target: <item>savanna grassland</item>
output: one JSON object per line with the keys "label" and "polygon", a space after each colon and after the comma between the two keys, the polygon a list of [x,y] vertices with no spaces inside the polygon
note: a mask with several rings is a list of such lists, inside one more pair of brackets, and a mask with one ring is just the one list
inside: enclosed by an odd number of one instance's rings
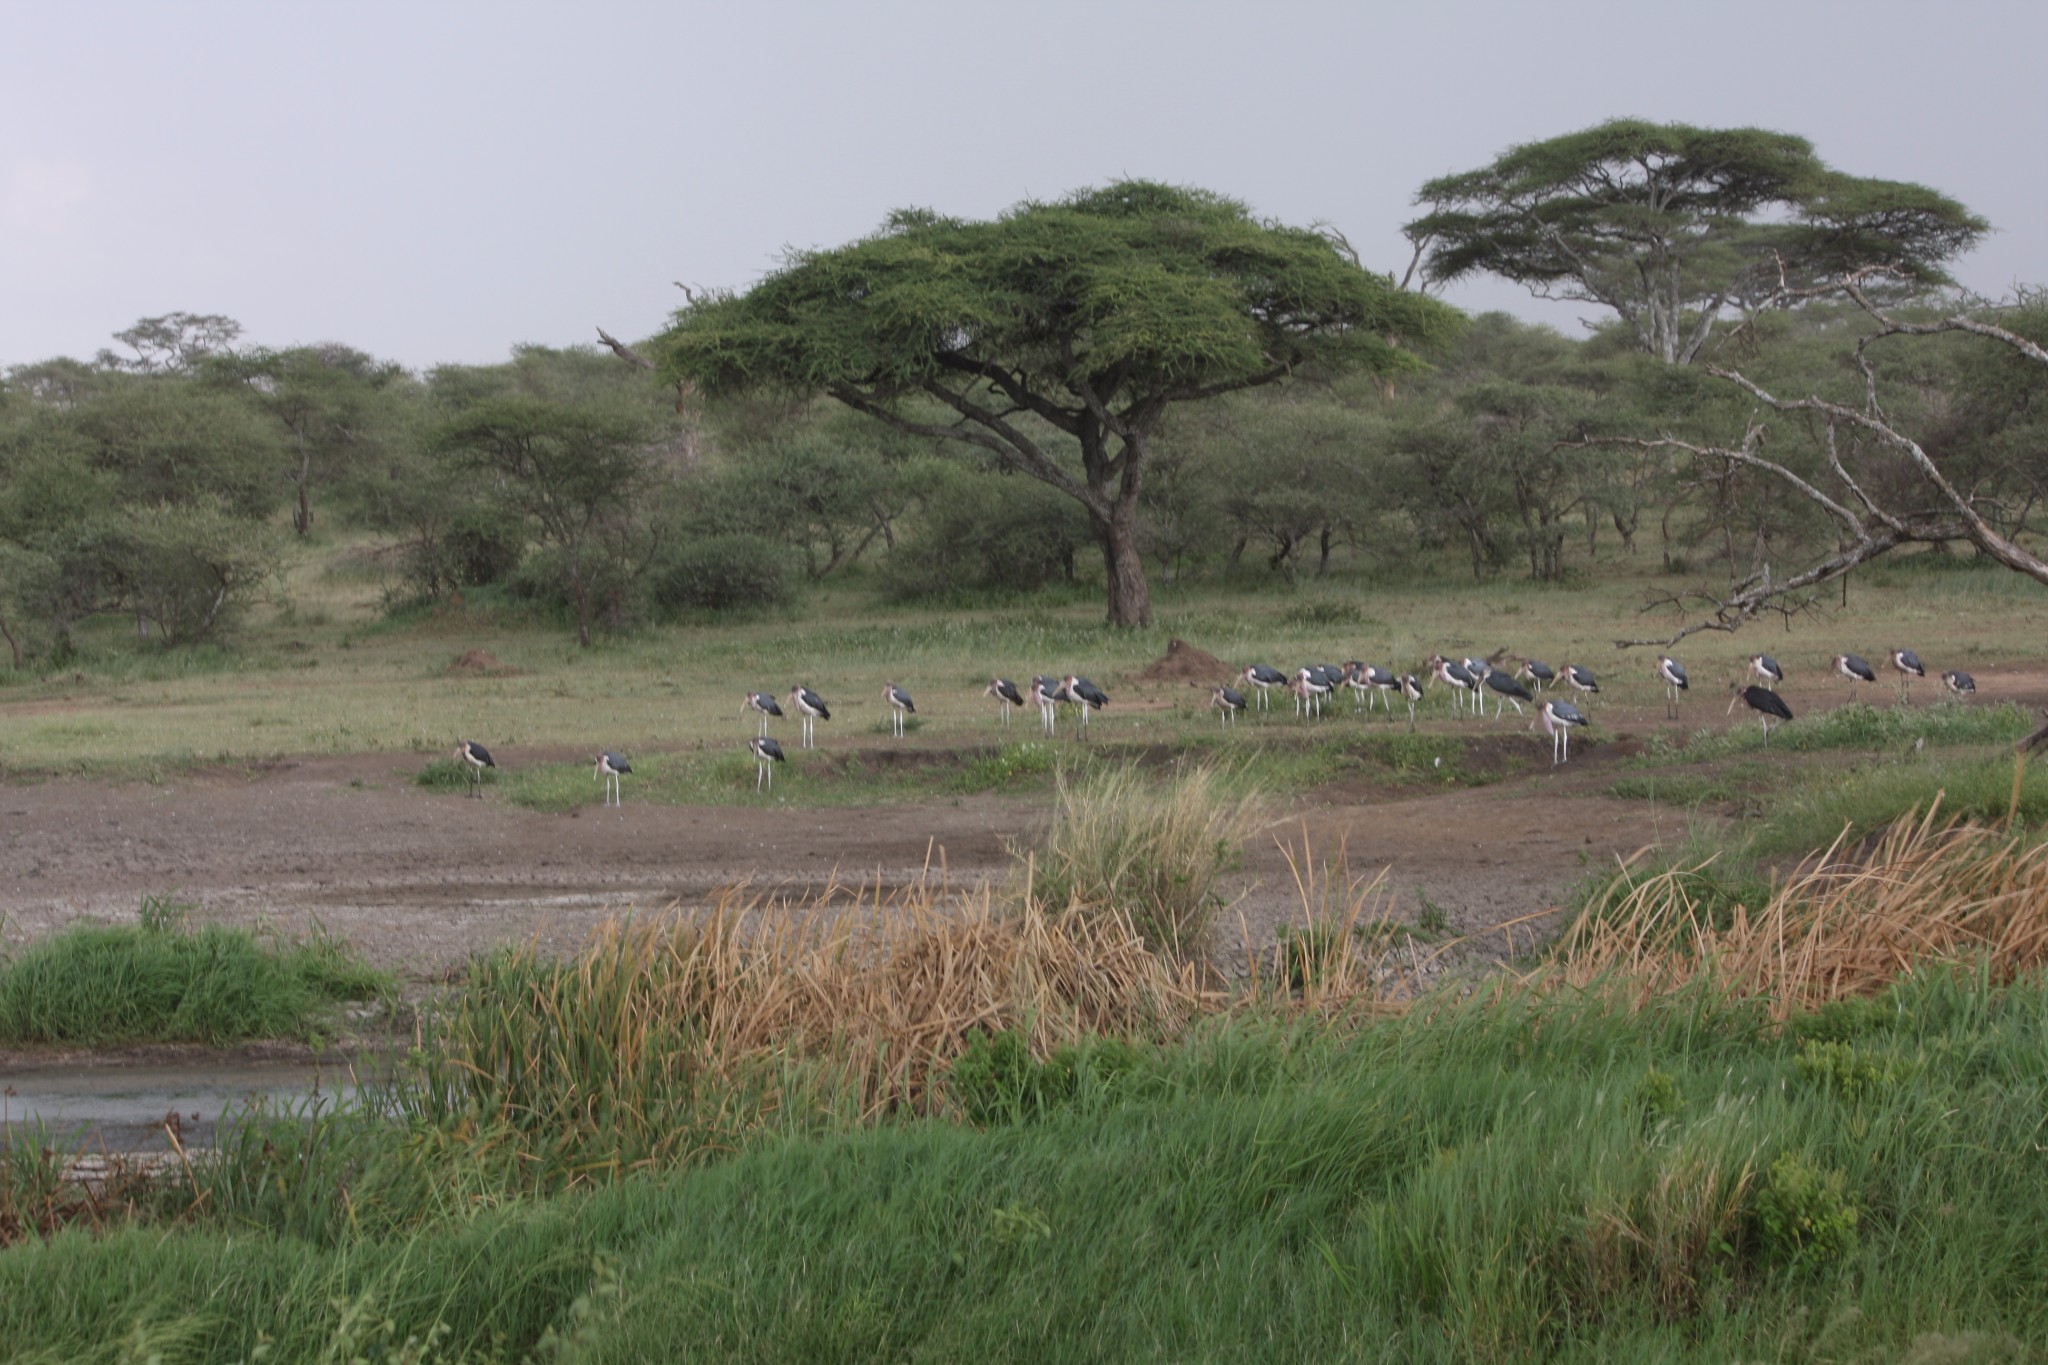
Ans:
{"label": "savanna grassland", "polygon": [[[1698,636],[1681,651],[1695,682],[1682,720],[1667,723],[1646,656],[1607,643],[1634,630],[1642,580],[1617,572],[1558,586],[1333,582],[1302,589],[1162,591],[1154,628],[1109,632],[1092,597],[946,612],[889,605],[847,580],[776,616],[647,631],[581,651],[491,595],[388,618],[360,558],[337,544],[296,571],[288,608],[257,616],[235,652],[107,653],[0,691],[9,809],[61,808],[74,846],[91,845],[94,802],[126,819],[236,796],[234,822],[176,833],[288,901],[308,857],[372,883],[417,834],[424,858],[487,847],[501,864],[550,860],[548,887],[494,891],[575,926],[558,942],[448,895],[306,943],[270,930],[195,954],[202,963],[273,953],[299,976],[248,968],[246,995],[298,1001],[284,1021],[172,1027],[189,986],[89,1039],[333,1037],[340,1001],[383,1000],[408,1022],[398,1065],[347,1112],[255,1110],[224,1123],[217,1150],[76,1186],[34,1141],[9,1140],[0,1181],[0,1336],[16,1359],[1444,1359],[2026,1359],[2048,1346],[2041,1296],[2048,902],[2038,842],[2048,786],[2011,756],[2048,692],[2039,591],[1998,570],[1903,560],[1857,576],[1845,607],[1776,635]],[[1604,689],[1565,769],[1527,720],[1461,718],[1433,691],[1419,718],[1252,716],[1225,733],[1193,679],[1141,680],[1177,638],[1232,664],[1508,652],[1593,666]],[[210,899],[200,879],[180,913],[11,916],[6,966],[102,1000],[244,919],[249,899]],[[1088,740],[1041,741],[1031,712],[998,732],[986,678],[1075,670],[1112,693]],[[835,718],[757,795],[739,694],[803,681],[832,699]],[[1901,645],[1980,679],[1968,705],[1822,680],[1826,655]],[[1757,647],[1782,659],[1797,720],[1764,743],[1722,690]],[[600,869],[636,856],[680,889],[689,858],[715,881],[629,918]],[[413,915],[446,918],[455,964],[359,960]],[[600,821],[589,760],[601,745],[633,756],[625,809]],[[487,742],[501,762],[473,802],[447,756],[458,736]],[[1408,889],[1424,857],[1486,886],[1475,903]],[[938,879],[895,874],[952,828],[971,850]],[[893,741],[878,693],[893,680],[919,699],[912,733]],[[836,860],[792,878],[770,860],[821,842]],[[152,873],[147,855],[100,883],[109,907]],[[1554,908],[1475,953],[1471,930]],[[343,814],[376,801],[393,813],[362,836]],[[1848,829],[1831,870],[1792,871]],[[1563,842],[1522,868],[1531,830]],[[587,875],[576,916],[548,902]],[[1930,920],[1931,886],[1969,892]],[[1897,823],[1944,793],[1934,826]],[[1942,837],[1948,813],[1983,832]]]}

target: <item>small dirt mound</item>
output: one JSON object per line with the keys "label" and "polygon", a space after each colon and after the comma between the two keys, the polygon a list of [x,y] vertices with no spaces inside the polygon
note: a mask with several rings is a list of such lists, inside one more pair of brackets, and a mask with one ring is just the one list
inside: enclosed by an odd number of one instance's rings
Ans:
{"label": "small dirt mound", "polygon": [[1234,670],[1213,655],[1178,638],[1170,640],[1166,655],[1129,679],[1133,684],[1171,684],[1194,683],[1209,685],[1227,682]]}
{"label": "small dirt mound", "polygon": [[498,676],[508,676],[516,674],[517,670],[499,661],[487,650],[476,648],[466,652],[454,659],[448,667],[450,673]]}

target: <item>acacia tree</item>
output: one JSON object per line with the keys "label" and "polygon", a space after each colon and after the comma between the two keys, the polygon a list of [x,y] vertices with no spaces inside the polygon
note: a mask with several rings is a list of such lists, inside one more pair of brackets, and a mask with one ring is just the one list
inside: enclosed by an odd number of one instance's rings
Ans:
{"label": "acacia tree", "polygon": [[1149,623],[1151,611],[1138,531],[1138,507],[1152,437],[1171,406],[1286,380],[1309,369],[1391,371],[1417,365],[1412,347],[1429,345],[1452,329],[1455,312],[1361,268],[1325,233],[1260,221],[1242,204],[1207,191],[1127,180],[1050,203],[1025,202],[993,221],[972,222],[900,210],[873,236],[837,249],[801,252],[746,294],[712,294],[679,311],[660,345],[669,373],[714,395],[762,388],[821,392],[898,429],[940,440],[1057,488],[1084,508],[1105,562],[1111,625]]}
{"label": "acacia tree", "polygon": [[1695,362],[1725,314],[1864,266],[1886,267],[1895,279],[1920,285],[1945,282],[1942,265],[1989,231],[1986,222],[1939,192],[1916,184],[1850,176],[1827,167],[1805,138],[1757,128],[1713,129],[1620,118],[1576,133],[1511,148],[1486,167],[1429,181],[1415,197],[1431,210],[1405,227],[1432,285],[1487,272],[1521,283],[1539,297],[1597,304],[1620,315],[1643,351],[1669,364]]}
{"label": "acacia tree", "polygon": [[261,349],[217,358],[208,364],[217,379],[240,386],[282,429],[291,454],[288,476],[294,491],[293,527],[302,538],[310,533],[313,516],[311,493],[316,478],[332,481],[348,463],[371,458],[385,448],[395,407],[391,394],[407,376],[402,366],[378,360],[352,347],[332,343],[279,350]]}
{"label": "acacia tree", "polygon": [[1616,640],[1617,646],[1668,645],[1702,630],[1732,631],[1767,610],[1790,614],[1811,603],[1811,591],[1905,545],[1967,541],[1986,557],[2048,586],[2048,561],[1997,527],[1987,505],[1997,494],[1960,485],[1883,399],[1877,349],[1888,340],[1956,334],[1980,339],[2021,370],[2035,395],[2048,394],[2048,348],[2025,332],[2042,330],[2040,317],[1979,316],[1964,312],[1918,320],[1899,317],[1876,301],[1866,284],[1884,272],[1864,271],[1826,285],[1785,293],[1787,305],[1823,296],[1847,297],[1877,325],[1854,345],[1854,362],[1863,384],[1860,399],[1845,401],[1818,395],[1785,397],[1739,371],[1710,367],[1707,372],[1733,386],[1797,433],[1803,429],[1817,448],[1819,469],[1810,476],[1771,448],[1780,435],[1769,420],[1752,420],[1738,446],[1709,445],[1670,437],[1625,442],[1642,448],[1670,450],[1711,469],[1750,471],[1771,481],[1823,516],[1835,528],[1835,549],[1791,575],[1779,578],[1768,563],[1721,594],[1701,588],[1649,604],[1676,607],[1697,617],[1662,637]]}

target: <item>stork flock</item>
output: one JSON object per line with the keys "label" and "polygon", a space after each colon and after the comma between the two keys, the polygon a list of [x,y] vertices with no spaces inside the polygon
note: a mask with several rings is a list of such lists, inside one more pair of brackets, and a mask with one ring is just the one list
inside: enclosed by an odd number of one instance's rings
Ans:
{"label": "stork flock", "polygon": [[[1429,685],[1441,686],[1455,709],[1483,717],[1490,697],[1497,721],[1510,705],[1520,717],[1526,703],[1535,708],[1534,722],[1552,740],[1552,766],[1569,762],[1570,730],[1588,725],[1588,716],[1572,701],[1541,695],[1548,689],[1569,688],[1586,700],[1601,694],[1600,682],[1590,668],[1569,661],[1554,667],[1536,658],[1518,658],[1511,673],[1480,657],[1449,658],[1433,653],[1419,672],[1401,673],[1362,661],[1302,665],[1289,674],[1261,663],[1243,665],[1234,678],[1244,689],[1221,683],[1212,686],[1210,705],[1227,729],[1247,710],[1271,710],[1271,692],[1288,692],[1298,720],[1320,718],[1329,698],[1348,691],[1356,713],[1384,707],[1391,719],[1397,696],[1406,704],[1411,731]],[[1071,672],[1063,676],[1036,675],[1025,688],[1005,677],[993,677],[981,695],[996,700],[999,724],[1008,727],[1013,709],[1038,708],[1043,735],[1056,737],[1061,706],[1077,707],[1077,737],[1087,739],[1090,715],[1110,705],[1109,695],[1087,678]],[[782,744],[768,734],[770,721],[798,717],[801,748],[815,748],[815,722],[832,720],[829,704],[806,684],[797,683],[783,699],[762,691],[745,692],[740,712],[757,717],[758,730],[744,745],[757,764],[756,792],[772,791],[774,766],[787,760]],[[1773,727],[1795,717],[1777,690],[1787,673],[1774,657],[1759,653],[1748,659],[1747,681],[1731,682],[1729,712],[1744,704],[1760,717],[1766,746]],[[1669,655],[1658,655],[1652,673],[1663,689],[1667,720],[1677,720],[1691,680],[1685,667]],[[1852,652],[1834,656],[1829,672],[1849,682],[1851,699],[1879,677],[1870,662]],[[910,692],[892,681],[884,685],[880,698],[891,714],[892,736],[901,739],[917,709]],[[606,750],[594,763],[608,805],[621,805],[620,777],[633,771],[625,756]],[[1900,703],[1910,702],[1909,683],[1927,676],[1926,666],[1911,649],[1891,649],[1886,658],[1898,677]],[[487,749],[475,741],[461,740],[454,755],[470,766],[472,795],[479,795],[484,769],[498,766]],[[1958,701],[1975,695],[1977,683],[1970,673],[1952,668],[1938,675],[1943,688]]]}

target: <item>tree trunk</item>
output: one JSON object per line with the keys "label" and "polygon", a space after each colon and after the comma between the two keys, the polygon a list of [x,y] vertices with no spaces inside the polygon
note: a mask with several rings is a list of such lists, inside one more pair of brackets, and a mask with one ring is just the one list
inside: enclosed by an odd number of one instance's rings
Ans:
{"label": "tree trunk", "polygon": [[1119,498],[1107,520],[1097,522],[1096,530],[1104,554],[1108,594],[1108,624],[1120,627],[1139,627],[1151,624],[1152,614],[1147,583],[1137,536],[1135,496]]}
{"label": "tree trunk", "polygon": [[310,458],[306,448],[304,437],[301,433],[298,439],[300,461],[297,481],[297,505],[294,516],[294,528],[301,538],[309,534],[311,518],[308,487],[310,474]]}

